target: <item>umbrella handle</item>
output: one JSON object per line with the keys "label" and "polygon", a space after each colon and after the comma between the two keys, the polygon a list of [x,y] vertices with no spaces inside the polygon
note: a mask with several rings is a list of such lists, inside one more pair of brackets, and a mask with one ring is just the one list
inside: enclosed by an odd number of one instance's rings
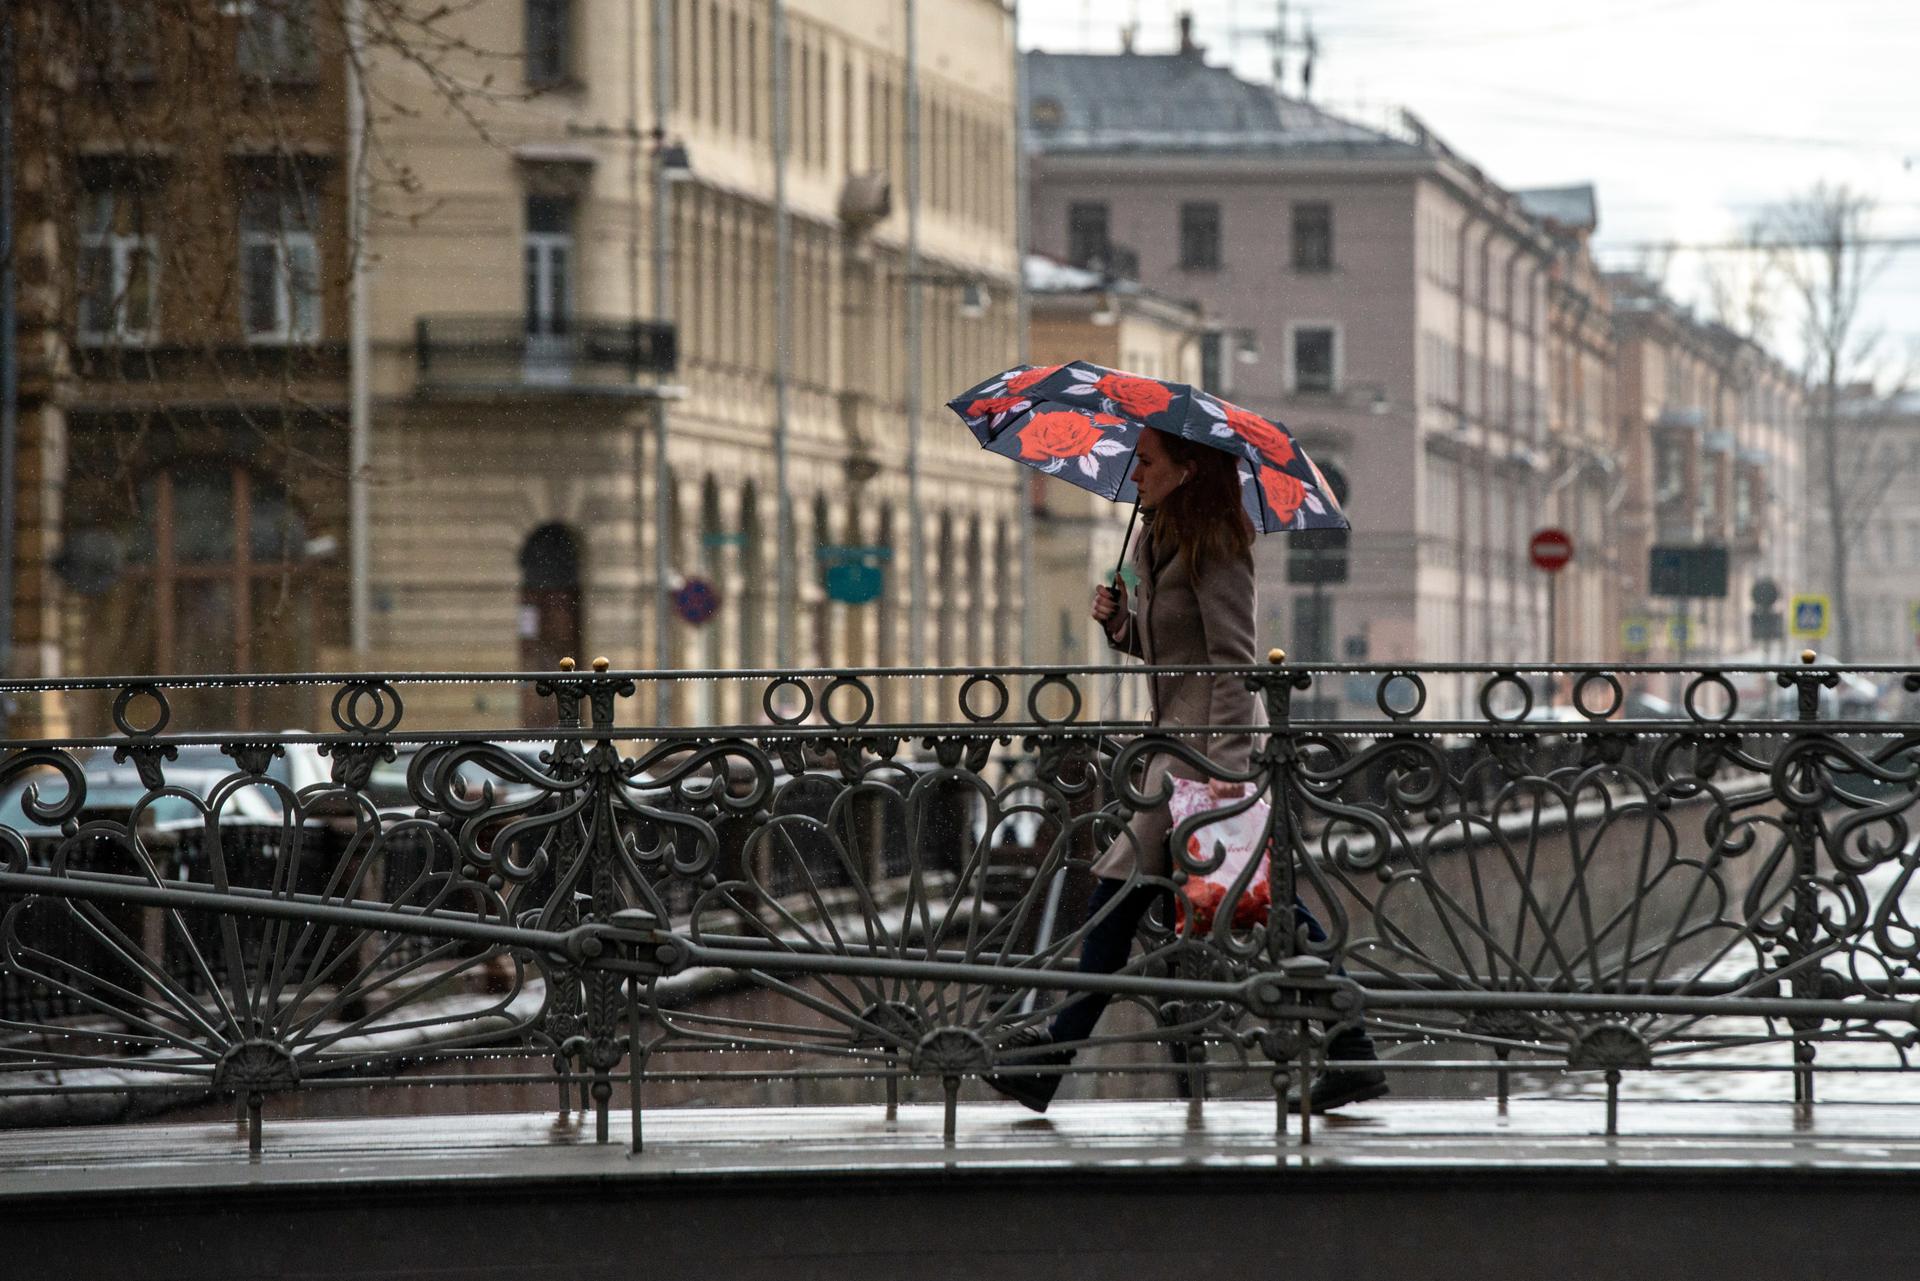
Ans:
{"label": "umbrella handle", "polygon": [[1121,582],[1121,576],[1134,529],[1138,519],[1140,510],[1140,504],[1136,501],[1126,532],[1123,538],[1121,552],[1111,579],[1112,583],[1117,584]]}

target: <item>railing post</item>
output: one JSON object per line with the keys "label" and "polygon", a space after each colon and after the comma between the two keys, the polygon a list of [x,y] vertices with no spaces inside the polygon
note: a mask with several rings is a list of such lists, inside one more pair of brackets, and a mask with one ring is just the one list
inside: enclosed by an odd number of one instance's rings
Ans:
{"label": "railing post", "polygon": [[[1821,967],[1806,964],[1818,947],[1819,913],[1818,854],[1821,823],[1819,798],[1827,790],[1808,785],[1794,789],[1801,795],[1817,798],[1805,804],[1788,803],[1791,811],[1787,826],[1793,843],[1794,863],[1792,878],[1793,909],[1786,939],[1786,964],[1793,969],[1791,984],[1794,996],[1815,999],[1822,997]],[[1800,652],[1801,668],[1780,672],[1778,684],[1796,688],[1796,720],[1810,727],[1819,719],[1819,690],[1837,686],[1839,678],[1836,671],[1811,669],[1818,655],[1811,648]],[[1818,1028],[1822,1020],[1797,1018],[1789,1020],[1794,1032],[1793,1100],[1808,1110],[1814,1103],[1814,1064],[1817,1048],[1805,1034]],[[1798,767],[1812,773],[1824,771],[1826,767],[1818,752],[1802,754]],[[1795,736],[1801,742],[1819,732],[1809,727]]]}
{"label": "railing post", "polygon": [[[590,795],[588,810],[593,840],[584,853],[589,860],[587,901],[589,918],[595,924],[610,924],[620,909],[617,874],[620,841],[614,796],[622,781],[619,756],[610,738],[600,738],[581,759]],[[609,1103],[612,1093],[611,1074],[628,1050],[620,1035],[623,978],[618,974],[596,966],[585,974],[586,1016],[586,1065],[592,1070],[597,1142],[606,1143],[609,1138]],[[614,725],[615,698],[635,692],[631,679],[607,677],[610,661],[599,656],[591,663],[595,675],[583,681],[594,730],[609,732]]]}
{"label": "railing post", "polygon": [[[1285,669],[1286,652],[1276,647],[1268,652],[1270,670],[1249,678],[1248,687],[1261,695],[1272,731],[1257,756],[1266,777],[1269,806],[1268,846],[1270,905],[1266,939],[1269,964],[1277,966],[1298,953],[1298,924],[1293,906],[1297,896],[1295,816],[1292,803],[1294,743],[1291,727],[1291,693],[1311,687],[1311,675]],[[1286,1132],[1286,1090],[1289,1076],[1297,1080],[1302,1104],[1302,1143],[1310,1142],[1311,1130],[1306,1101],[1311,1091],[1311,1027],[1303,1018],[1290,1033],[1273,1028],[1269,1049],[1277,1064],[1271,1080],[1277,1093],[1278,1132],[1283,1138]]]}

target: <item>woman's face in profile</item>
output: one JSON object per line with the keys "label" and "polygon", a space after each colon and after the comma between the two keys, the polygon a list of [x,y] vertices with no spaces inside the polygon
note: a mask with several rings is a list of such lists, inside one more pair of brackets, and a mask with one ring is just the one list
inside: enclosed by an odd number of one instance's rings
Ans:
{"label": "woman's face in profile", "polygon": [[1175,489],[1186,480],[1192,469],[1173,460],[1164,446],[1162,433],[1146,427],[1141,433],[1136,451],[1132,476],[1139,493],[1140,506],[1149,510],[1155,508]]}

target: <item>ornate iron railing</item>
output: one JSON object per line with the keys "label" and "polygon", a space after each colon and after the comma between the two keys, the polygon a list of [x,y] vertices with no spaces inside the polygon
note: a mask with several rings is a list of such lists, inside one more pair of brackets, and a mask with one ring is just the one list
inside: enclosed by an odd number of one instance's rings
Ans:
{"label": "ornate iron railing", "polygon": [[[1126,1079],[1171,1071],[1197,1107],[1210,1087],[1285,1089],[1327,1069],[1330,1033],[1364,1021],[1397,1071],[1485,1075],[1504,1102],[1511,1073],[1602,1079],[1612,1129],[1622,1073],[1781,1071],[1810,1106],[1818,1071],[1904,1071],[1919,1037],[1920,933],[1908,920],[1907,889],[1919,860],[1907,815],[1920,793],[1920,726],[1823,715],[1822,698],[1850,684],[1920,691],[1920,674],[1814,665],[1741,669],[1309,669],[1277,662],[1254,669],[1172,669],[1246,681],[1262,697],[1263,723],[1169,732],[1088,717],[1106,681],[1142,678],[1142,668],[817,672],[437,674],[48,681],[5,685],[14,697],[105,707],[111,731],[9,745],[0,772],[0,1112],[31,1124],[65,1103],[94,1118],[228,1095],[246,1110],[255,1149],[268,1099],[321,1089],[548,1082],[592,1105],[602,1141],[619,1083],[639,1142],[643,1089],[721,1091],[740,1081],[834,1082],[892,1108],[905,1080],[939,1081],[950,1125],[964,1081],[985,1073],[1097,1072]],[[1253,787],[1231,810],[1265,801],[1275,903],[1301,897],[1324,931],[1283,912],[1239,929],[1228,904],[1204,931],[1184,905],[1214,854],[1177,828],[1164,898],[1129,964],[1114,975],[1078,972],[1090,864],[1136,811],[1164,803],[1144,775],[1160,759]],[[271,734],[174,725],[191,692],[244,683],[312,696],[332,726],[324,732]],[[405,705],[450,686],[528,683],[553,705],[555,726],[491,731],[408,722]],[[1065,1068],[1020,1038],[1089,990],[1114,994],[1123,1007]],[[653,708],[656,681],[705,683],[741,723],[665,728],[621,719]],[[1678,718],[1628,719],[1630,687],[1677,683]],[[1223,770],[1202,750],[1221,731],[1255,735],[1249,769]],[[1338,685],[1348,719],[1296,720],[1295,704]],[[1434,717],[1442,692],[1474,716]]]}

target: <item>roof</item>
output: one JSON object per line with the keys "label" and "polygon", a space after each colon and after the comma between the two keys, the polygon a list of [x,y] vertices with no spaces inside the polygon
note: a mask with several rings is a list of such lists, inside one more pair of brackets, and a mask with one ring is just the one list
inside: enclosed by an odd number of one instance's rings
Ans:
{"label": "roof", "polygon": [[1031,293],[1079,293],[1101,288],[1106,279],[1101,273],[1063,263],[1039,254],[1029,254],[1025,261],[1025,287]]}
{"label": "roof", "polygon": [[1237,151],[1278,149],[1341,153],[1357,151],[1422,154],[1422,148],[1238,78],[1226,69],[1207,65],[1197,54],[1060,54],[1035,51],[1024,54],[1028,146],[1039,152],[1171,149]]}
{"label": "roof", "polygon": [[1173,309],[1180,313],[1182,322],[1198,324],[1204,317],[1204,309],[1198,302],[1176,298],[1151,289],[1131,278],[1108,276],[1096,271],[1069,265],[1039,254],[1029,254],[1025,261],[1024,279],[1027,291],[1037,298],[1108,294]]}
{"label": "roof", "polygon": [[1897,420],[1902,419],[1920,419],[1920,390],[1905,389],[1882,395],[1871,387],[1846,389],[1838,400],[1837,413],[1844,418]]}
{"label": "roof", "polygon": [[1513,193],[1530,215],[1568,231],[1593,231],[1598,224],[1596,189],[1590,183],[1566,186],[1517,190]]}

